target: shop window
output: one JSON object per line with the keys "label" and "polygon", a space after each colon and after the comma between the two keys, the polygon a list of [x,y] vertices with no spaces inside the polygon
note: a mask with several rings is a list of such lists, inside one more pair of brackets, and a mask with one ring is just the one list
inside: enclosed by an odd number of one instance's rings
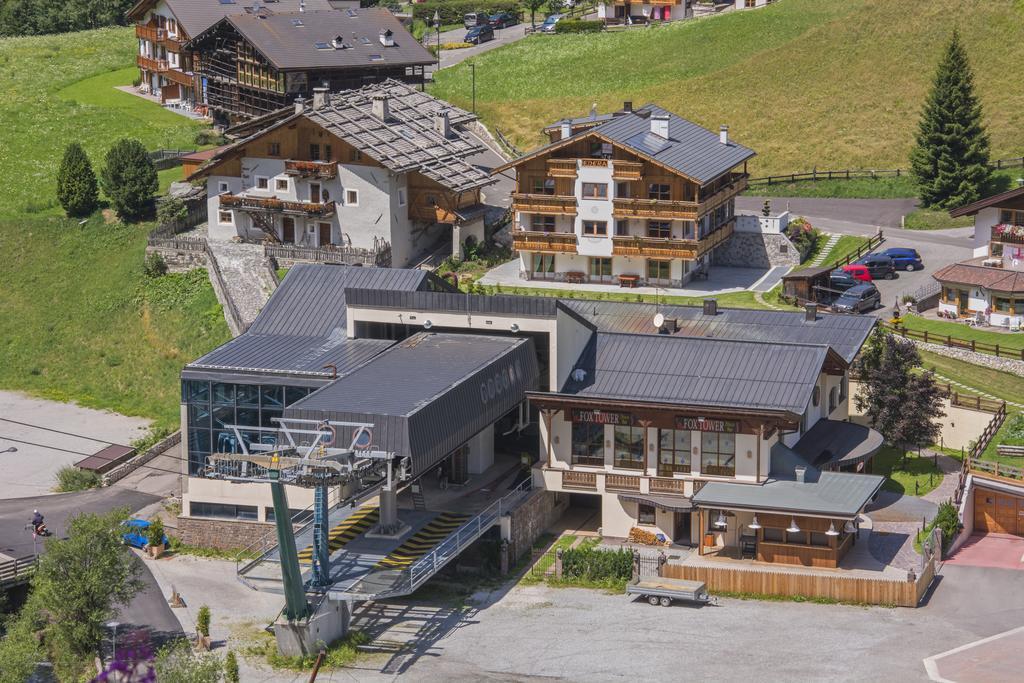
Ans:
{"label": "shop window", "polygon": [[614,426],[614,466],[618,468],[635,469],[644,469],[644,427]]}
{"label": "shop window", "polygon": [[572,427],[572,465],[599,466],[604,466],[604,426],[599,424],[579,422],[573,422]]}
{"label": "shop window", "polygon": [[681,430],[661,429],[658,431],[659,437],[659,451],[658,472],[659,476],[672,476],[675,472],[687,473],[691,472],[690,459],[691,435],[690,430]]}
{"label": "shop window", "polygon": [[199,502],[194,501],[190,503],[190,514],[194,517],[222,518],[227,519],[258,520],[258,510],[257,506],[223,504]]}
{"label": "shop window", "polygon": [[652,505],[645,503],[638,503],[638,525],[651,526],[656,523],[656,508]]}
{"label": "shop window", "polygon": [[735,435],[731,434],[711,432],[702,432],[701,442],[702,456],[702,464],[701,473],[720,476],[735,476]]}

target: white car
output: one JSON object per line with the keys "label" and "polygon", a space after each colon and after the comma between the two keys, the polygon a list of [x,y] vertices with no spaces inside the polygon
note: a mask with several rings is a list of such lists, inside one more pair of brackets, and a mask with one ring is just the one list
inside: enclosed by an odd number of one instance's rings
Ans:
{"label": "white car", "polygon": [[539,30],[542,32],[554,32],[557,22],[566,16],[562,14],[554,14],[556,15],[551,15],[546,18]]}

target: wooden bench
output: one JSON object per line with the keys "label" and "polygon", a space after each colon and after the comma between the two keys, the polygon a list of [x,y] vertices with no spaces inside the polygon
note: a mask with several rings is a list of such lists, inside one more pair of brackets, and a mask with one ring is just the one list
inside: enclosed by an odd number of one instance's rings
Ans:
{"label": "wooden bench", "polygon": [[632,288],[636,287],[639,281],[639,276],[635,275],[619,275],[619,281],[620,287]]}
{"label": "wooden bench", "polygon": [[1024,457],[1024,445],[1015,445],[999,444],[996,449],[998,455],[1010,457]]}
{"label": "wooden bench", "polygon": [[567,283],[580,284],[584,282],[586,277],[584,272],[579,271],[568,271],[565,275],[565,280]]}

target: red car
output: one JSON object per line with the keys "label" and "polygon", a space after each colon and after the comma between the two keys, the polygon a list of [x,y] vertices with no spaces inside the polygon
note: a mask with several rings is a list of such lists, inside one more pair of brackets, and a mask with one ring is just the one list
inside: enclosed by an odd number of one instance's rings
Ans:
{"label": "red car", "polygon": [[865,282],[872,282],[873,279],[867,266],[860,264],[850,264],[842,267],[842,270],[847,273],[852,277],[857,280]]}

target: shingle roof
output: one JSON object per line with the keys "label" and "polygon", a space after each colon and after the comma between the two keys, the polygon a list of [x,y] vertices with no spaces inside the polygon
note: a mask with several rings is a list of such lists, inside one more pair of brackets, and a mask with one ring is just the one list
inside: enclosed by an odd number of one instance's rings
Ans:
{"label": "shingle roof", "polygon": [[999,292],[1015,293],[1024,292],[1024,272],[984,266],[980,263],[984,258],[951,264],[940,269],[933,274],[934,279],[938,281],[979,287]]}
{"label": "shingle roof", "polygon": [[[708,482],[693,496],[693,502],[700,507],[740,508],[761,511],[779,511],[787,513],[825,515],[848,519],[853,519],[878,491],[884,481],[884,477],[876,475],[820,471],[808,465],[797,455],[780,443],[776,443],[771,449],[773,476],[760,485],[719,482]],[[789,465],[800,464],[806,467],[804,482],[797,482]],[[780,474],[775,466],[781,460],[782,468],[787,474]]]}
{"label": "shingle roof", "polygon": [[[355,10],[325,10],[298,12],[285,12],[272,5],[272,10],[249,14],[232,14],[225,19],[279,70],[318,68],[355,68],[371,66],[390,67],[402,65],[423,65],[435,63],[435,59],[401,24],[390,11],[382,8],[367,8]],[[384,30],[391,30],[395,45],[385,48],[381,43],[379,37]],[[331,42],[340,36],[345,49],[335,49]]]}
{"label": "shingle roof", "polygon": [[281,334],[243,334],[189,364],[188,369],[251,372],[274,372],[330,378],[335,371],[325,366],[333,365],[338,374],[352,370],[389,347],[393,342],[386,340],[364,339],[346,339],[343,330],[329,336],[300,336]]}
{"label": "shingle roof", "polygon": [[1020,198],[1024,199],[1024,187],[1018,187],[977,201],[954,209],[950,210],[951,217],[959,217],[976,214],[983,209],[993,206],[997,206],[1006,202]]}
{"label": "shingle roof", "polygon": [[573,368],[584,370],[585,378],[579,382],[570,375],[560,393],[589,398],[651,402],[684,405],[788,411],[798,415],[803,413],[830,351],[826,345],[784,344],[672,336],[595,333]]}
{"label": "shingle roof", "polygon": [[668,320],[676,320],[678,325],[675,336],[697,336],[752,341],[784,342],[829,345],[850,364],[873,328],[876,321],[869,316],[851,316],[819,312],[814,322],[806,320],[804,312],[790,311],[762,311],[747,309],[719,308],[715,316],[704,315],[702,307],[646,304],[630,302],[590,301],[565,299],[560,302],[575,311],[601,331],[652,334],[656,332],[652,322],[656,313],[660,313]]}

